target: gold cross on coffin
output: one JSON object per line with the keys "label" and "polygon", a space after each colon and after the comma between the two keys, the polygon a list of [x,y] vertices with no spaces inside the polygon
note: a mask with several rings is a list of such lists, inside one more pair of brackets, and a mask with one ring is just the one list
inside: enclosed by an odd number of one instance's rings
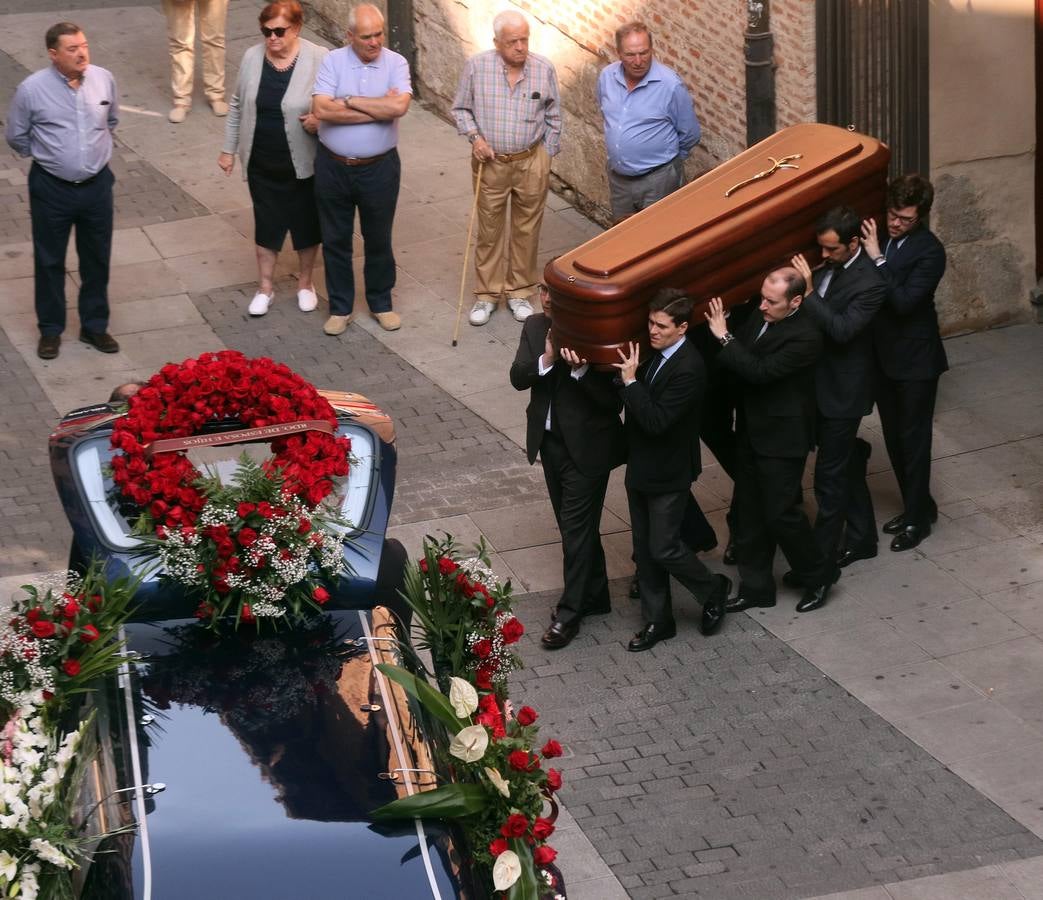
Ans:
{"label": "gold cross on coffin", "polygon": [[768,157],[772,164],[771,168],[761,171],[726,190],[724,196],[727,198],[740,189],[756,181],[764,179],[770,176],[780,169],[799,169],[798,166],[791,164],[793,160],[798,160],[802,158],[802,154],[798,153],[776,159],[773,157]]}

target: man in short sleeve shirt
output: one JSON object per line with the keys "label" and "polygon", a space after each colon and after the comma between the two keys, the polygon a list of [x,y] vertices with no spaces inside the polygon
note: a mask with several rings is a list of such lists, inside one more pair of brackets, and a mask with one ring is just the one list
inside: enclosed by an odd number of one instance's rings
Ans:
{"label": "man in short sleeve shirt", "polygon": [[398,121],[408,110],[413,92],[406,58],[384,47],[384,19],[378,8],[364,3],[349,11],[347,29],[348,46],[329,52],[322,64],[314,86],[313,111],[319,121],[319,145],[315,169],[315,189],[321,224],[330,314],[323,331],[332,337],[343,333],[351,322],[354,307],[353,232],[356,208],[365,248],[364,281],[369,311],[385,330],[397,330],[401,324],[400,316],[392,310],[392,289],[397,279],[392,245],[392,228],[399,190],[401,166],[397,151]]}

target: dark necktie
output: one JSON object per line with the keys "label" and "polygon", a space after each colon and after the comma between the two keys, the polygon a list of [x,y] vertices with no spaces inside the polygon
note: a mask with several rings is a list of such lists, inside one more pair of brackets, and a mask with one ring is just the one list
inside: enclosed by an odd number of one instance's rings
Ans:
{"label": "dark necktie", "polygon": [[657,351],[653,356],[650,362],[645,378],[645,383],[650,385],[663,361],[663,357],[661,353]]}
{"label": "dark necktie", "polygon": [[773,323],[771,322],[765,321],[755,340],[755,342],[760,340],[766,333]]}
{"label": "dark necktie", "polygon": [[889,239],[888,243],[885,249],[884,256],[889,261],[893,259],[894,253],[897,248],[896,242],[892,239]]}

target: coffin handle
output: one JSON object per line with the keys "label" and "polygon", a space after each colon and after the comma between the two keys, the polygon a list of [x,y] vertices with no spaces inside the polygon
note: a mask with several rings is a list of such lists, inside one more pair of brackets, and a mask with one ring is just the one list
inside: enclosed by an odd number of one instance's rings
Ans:
{"label": "coffin handle", "polygon": [[770,176],[780,169],[799,169],[799,166],[791,164],[793,160],[797,160],[802,158],[802,154],[798,153],[776,159],[773,157],[768,157],[772,164],[771,168],[762,171],[738,183],[725,191],[724,196],[727,198],[742,188],[757,181],[764,179]]}

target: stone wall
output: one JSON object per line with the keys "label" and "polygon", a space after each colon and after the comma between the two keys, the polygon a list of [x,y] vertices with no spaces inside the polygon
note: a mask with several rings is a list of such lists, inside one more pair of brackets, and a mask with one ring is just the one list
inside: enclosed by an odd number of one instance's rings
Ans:
{"label": "stone wall", "polygon": [[1035,147],[1034,0],[979,0],[972,6],[960,0],[943,0],[931,4],[930,147],[936,198],[932,225],[947,247],[949,266],[937,297],[944,332],[949,333],[1029,320],[1032,314],[1027,292],[1035,283],[1035,218],[1033,198]]}

